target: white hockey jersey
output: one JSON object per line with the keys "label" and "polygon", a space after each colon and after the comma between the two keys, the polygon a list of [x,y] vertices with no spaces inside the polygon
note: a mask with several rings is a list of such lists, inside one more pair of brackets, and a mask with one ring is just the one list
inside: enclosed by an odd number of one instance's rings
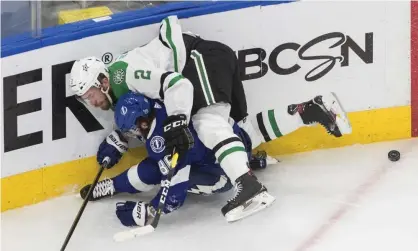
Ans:
{"label": "white hockey jersey", "polygon": [[193,86],[190,81],[185,78],[180,74],[185,66],[186,60],[186,50],[179,21],[176,16],[169,16],[162,21],[160,27],[159,36],[153,39],[147,44],[124,53],[118,57],[112,65],[108,67],[109,73],[109,79],[113,93],[117,98],[129,91],[138,92],[150,98],[162,100],[166,107],[168,115],[185,114],[189,121],[191,111],[193,104]]}

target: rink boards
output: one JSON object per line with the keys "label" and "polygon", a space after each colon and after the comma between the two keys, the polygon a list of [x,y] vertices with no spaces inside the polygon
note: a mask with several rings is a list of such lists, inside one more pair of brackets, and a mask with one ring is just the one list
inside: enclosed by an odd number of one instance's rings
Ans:
{"label": "rink boards", "polygon": [[[418,90],[417,86],[416,19],[411,19],[411,13],[417,12],[416,4],[408,2],[291,2],[287,3],[254,1],[237,3],[176,3],[150,9],[117,14],[111,18],[84,21],[79,24],[69,24],[46,30],[42,39],[19,37],[2,41],[2,87],[1,104],[3,115],[1,174],[2,194],[2,211],[42,201],[49,198],[78,191],[81,186],[92,181],[98,169],[95,158],[98,145],[112,129],[113,113],[87,108],[76,101],[68,87],[68,74],[74,60],[87,56],[97,56],[109,64],[120,53],[146,43],[157,35],[159,23],[168,13],[178,15],[185,31],[190,30],[204,37],[224,42],[235,49],[241,68],[250,114],[305,100],[322,93],[331,91],[337,94],[349,115],[353,128],[353,134],[337,139],[328,135],[322,127],[304,128],[271,143],[262,145],[259,149],[266,149],[271,156],[318,149],[406,138],[417,135],[417,110]],[[105,172],[103,176],[111,176],[136,164],[145,156],[144,148],[136,147],[126,154],[116,167]]]}

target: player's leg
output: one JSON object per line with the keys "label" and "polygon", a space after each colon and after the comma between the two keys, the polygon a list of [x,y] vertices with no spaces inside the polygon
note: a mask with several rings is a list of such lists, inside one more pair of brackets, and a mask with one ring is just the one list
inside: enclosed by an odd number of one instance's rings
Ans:
{"label": "player's leg", "polygon": [[204,195],[210,195],[218,193],[222,193],[230,190],[233,186],[231,182],[222,169],[218,164],[214,163],[210,165],[193,165],[191,168],[189,178],[189,185],[188,192],[193,194]]}
{"label": "player's leg", "polygon": [[[217,109],[222,110],[222,106],[218,107],[213,105],[199,110],[193,117],[193,124],[199,138],[205,146],[213,150],[216,157],[220,165],[232,182],[236,188],[235,196],[228,201],[221,211],[228,221],[234,221],[243,218],[261,210],[268,206],[274,202],[274,198],[268,194],[266,188],[256,177],[250,170],[248,162],[248,157],[243,144],[239,138],[233,133],[230,126],[222,116],[213,114]],[[250,203],[253,206],[247,207]]]}
{"label": "player's leg", "polygon": [[[242,73],[238,63],[238,60],[235,56],[234,58],[236,62],[232,80],[233,82],[233,90],[231,100],[231,110],[230,117],[235,121],[246,121],[246,117],[248,116],[246,96],[241,78]],[[270,165],[277,164],[278,160],[270,156],[264,151],[259,151],[256,154],[249,155],[250,161],[250,167],[252,170],[263,169]],[[247,150],[249,152],[261,143],[260,134],[256,134],[252,126],[248,129],[251,135],[248,134],[240,136],[241,138],[245,137],[250,136],[248,140],[250,144],[249,148],[246,144]]]}
{"label": "player's leg", "polygon": [[345,134],[350,134],[352,130],[351,125],[342,105],[334,93],[330,93],[325,95],[319,95],[308,101],[296,104],[292,104],[284,107],[263,111],[254,115],[250,115],[245,119],[237,123],[251,138],[253,150],[262,143],[271,141],[291,133],[296,130],[303,127],[310,126],[314,124],[320,124],[326,129],[328,133],[336,137],[340,137]]}
{"label": "player's leg", "polygon": [[[200,43],[196,49],[191,52],[192,63],[187,64],[182,74],[189,79],[194,85],[194,105],[192,111],[193,116],[191,120],[199,138],[206,147],[213,150],[216,157],[220,165],[237,189],[234,197],[221,209],[228,221],[233,221],[245,217],[258,211],[270,205],[275,199],[267,193],[267,190],[250,171],[248,164],[248,157],[241,139],[235,135],[229,120],[231,108],[231,101],[233,82],[232,78],[234,73],[236,61],[232,50],[217,42]],[[247,207],[248,204],[254,204],[250,207]]]}
{"label": "player's leg", "polygon": [[[112,178],[106,178],[98,182],[96,186],[94,187],[91,195],[90,200],[94,201],[115,195],[119,193],[136,193],[149,191],[153,189],[156,185],[160,184],[161,178],[161,174],[159,170],[158,165],[153,160],[146,158],[137,165],[132,166],[132,167],[118,175]],[[80,191],[80,196],[84,199],[89,191],[91,184],[84,186]]]}
{"label": "player's leg", "polygon": [[231,111],[230,115],[233,120],[236,121],[240,121],[244,119],[248,114],[247,105],[247,101],[244,88],[241,79],[241,71],[239,67],[238,59],[236,58],[234,53],[235,68],[234,71],[232,78],[233,83],[231,99]]}
{"label": "player's leg", "polygon": [[[189,187],[188,192],[193,194],[204,195],[209,195],[226,192],[230,190],[233,186],[230,180],[217,162],[212,164],[196,165],[192,165],[190,170],[189,181]],[[250,166],[251,170],[255,170],[264,169],[267,167],[267,154],[263,151],[259,151],[257,154],[253,155],[250,161]]]}
{"label": "player's leg", "polygon": [[[230,121],[233,125],[233,129],[235,134],[239,136],[243,142],[247,152],[249,160],[249,164],[252,171],[253,170],[264,169],[269,165],[277,164],[279,161],[271,156],[267,155],[266,151],[262,150],[255,153],[254,154],[252,150],[256,147],[253,147],[253,143],[252,141],[254,137],[258,137],[258,134],[254,133],[253,132],[252,139],[250,136],[243,128],[239,127],[237,123],[231,119]],[[254,130],[252,126],[251,125],[250,129]],[[260,144],[258,143],[256,142],[256,144]]]}

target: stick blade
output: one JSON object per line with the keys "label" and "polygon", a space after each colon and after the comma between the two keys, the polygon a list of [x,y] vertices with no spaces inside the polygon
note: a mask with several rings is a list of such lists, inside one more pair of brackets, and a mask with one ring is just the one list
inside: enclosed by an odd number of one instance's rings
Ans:
{"label": "stick blade", "polygon": [[134,228],[134,229],[129,230],[116,233],[113,238],[116,242],[120,242],[128,240],[133,238],[151,233],[155,231],[155,229],[153,226],[149,225],[146,225],[148,226]]}

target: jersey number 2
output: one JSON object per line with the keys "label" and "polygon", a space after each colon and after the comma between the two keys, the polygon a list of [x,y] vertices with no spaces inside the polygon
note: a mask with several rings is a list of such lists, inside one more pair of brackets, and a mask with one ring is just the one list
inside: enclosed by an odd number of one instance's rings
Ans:
{"label": "jersey number 2", "polygon": [[141,78],[143,79],[150,80],[150,77],[151,71],[147,70],[149,71],[140,70],[136,70],[135,73],[135,78],[137,79],[141,79]]}

